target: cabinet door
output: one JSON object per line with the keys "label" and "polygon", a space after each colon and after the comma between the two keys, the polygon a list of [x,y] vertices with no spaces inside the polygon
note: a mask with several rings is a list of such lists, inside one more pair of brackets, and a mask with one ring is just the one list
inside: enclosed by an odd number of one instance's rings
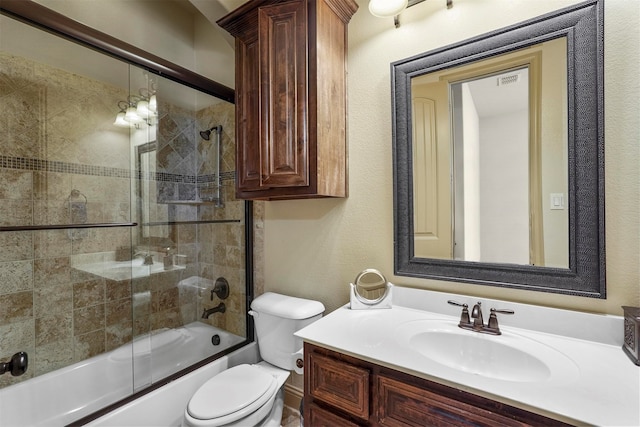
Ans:
{"label": "cabinet door", "polygon": [[366,420],[369,418],[369,404],[370,400],[369,389],[369,370],[311,352],[307,357],[310,380],[309,379],[308,392],[313,398],[344,411],[350,415]]}
{"label": "cabinet door", "polygon": [[259,8],[258,16],[259,61],[260,77],[260,128],[261,188],[309,186],[309,145],[307,91],[307,49],[308,43],[307,26],[307,1],[292,1]]}
{"label": "cabinet door", "polygon": [[469,426],[525,426],[526,424],[505,416],[460,401],[445,397],[427,390],[384,376],[377,376],[378,406],[378,421],[381,426],[400,427],[413,426],[417,427],[428,426],[438,427]]}
{"label": "cabinet door", "polygon": [[255,36],[246,39],[236,38],[236,84],[237,88],[236,95],[236,152],[237,186],[239,190],[248,191],[260,189],[261,183],[261,159],[259,147],[260,135],[260,130],[258,126],[260,113],[259,102],[259,49],[257,37]]}

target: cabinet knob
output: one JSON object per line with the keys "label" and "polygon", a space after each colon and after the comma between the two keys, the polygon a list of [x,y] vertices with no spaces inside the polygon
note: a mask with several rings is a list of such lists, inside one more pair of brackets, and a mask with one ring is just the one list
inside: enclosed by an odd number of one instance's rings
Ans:
{"label": "cabinet knob", "polygon": [[0,363],[0,375],[9,372],[13,376],[20,376],[24,374],[27,370],[28,364],[28,356],[26,352],[18,352],[12,356],[9,362]]}

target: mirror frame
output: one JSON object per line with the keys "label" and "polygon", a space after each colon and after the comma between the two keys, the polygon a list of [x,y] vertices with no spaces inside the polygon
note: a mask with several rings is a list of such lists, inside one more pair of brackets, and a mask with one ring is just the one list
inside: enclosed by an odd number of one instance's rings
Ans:
{"label": "mirror frame", "polygon": [[[603,0],[589,0],[554,12],[457,43],[391,63],[393,140],[394,200],[394,271],[396,275],[565,294],[606,299],[605,276],[604,178],[604,11]],[[412,174],[412,114],[411,79],[424,74],[466,64],[553,39],[567,37],[569,193],[568,198],[569,230],[569,269],[509,264],[474,262],[444,259],[419,258],[414,255],[413,181]]]}

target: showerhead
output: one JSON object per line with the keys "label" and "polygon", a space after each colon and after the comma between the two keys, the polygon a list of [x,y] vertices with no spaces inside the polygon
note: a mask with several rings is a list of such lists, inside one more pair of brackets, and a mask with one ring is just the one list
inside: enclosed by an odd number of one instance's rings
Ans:
{"label": "showerhead", "polygon": [[199,132],[202,139],[207,140],[207,141],[210,140],[211,133],[215,130],[219,132],[223,129],[222,128],[221,126],[215,126],[207,130]]}

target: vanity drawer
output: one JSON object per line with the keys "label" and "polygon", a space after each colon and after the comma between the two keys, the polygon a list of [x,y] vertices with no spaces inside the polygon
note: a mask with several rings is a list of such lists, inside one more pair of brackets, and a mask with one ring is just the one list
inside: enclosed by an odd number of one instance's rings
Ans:
{"label": "vanity drawer", "polygon": [[313,398],[344,411],[348,414],[365,420],[369,419],[370,385],[370,370],[312,352],[307,354],[307,365],[310,379],[308,392]]}
{"label": "vanity drawer", "polygon": [[309,422],[305,418],[305,423],[313,427],[333,427],[337,426],[346,427],[360,427],[359,425],[345,419],[314,404],[311,404],[309,410]]}
{"label": "vanity drawer", "polygon": [[414,426],[418,427],[427,426],[502,426],[525,426],[526,424],[479,407],[446,397],[418,387],[383,376],[377,376],[378,414],[378,422],[380,426],[399,427]]}

